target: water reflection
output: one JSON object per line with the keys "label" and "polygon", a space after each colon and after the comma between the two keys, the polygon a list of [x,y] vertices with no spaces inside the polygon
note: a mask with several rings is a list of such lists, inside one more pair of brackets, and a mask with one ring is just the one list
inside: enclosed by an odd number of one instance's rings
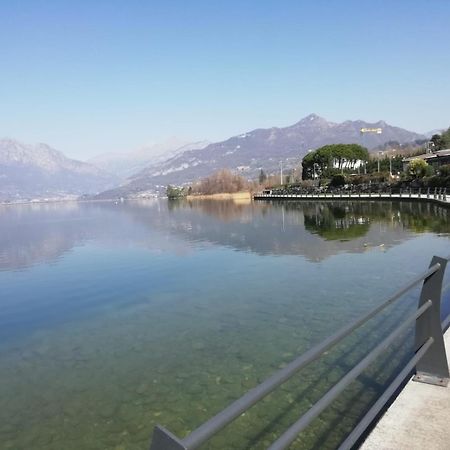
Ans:
{"label": "water reflection", "polygon": [[341,253],[362,253],[374,248],[390,248],[414,236],[418,232],[448,233],[450,229],[448,210],[432,204],[389,202],[362,202],[358,201],[346,202],[259,202],[248,205],[236,204],[231,201],[218,202],[213,200],[203,200],[191,202],[176,202],[171,205],[171,211],[175,220],[169,224],[172,232],[186,240],[211,242],[215,244],[223,245],[242,251],[249,251],[264,255],[300,255],[311,261],[321,261],[331,256]]}
{"label": "water reflection", "polygon": [[318,261],[342,252],[363,252],[378,246],[391,247],[409,238],[415,233],[430,232],[444,234],[450,233],[448,209],[432,204],[405,202],[338,202],[261,202],[244,204],[231,201],[200,200],[172,202],[157,201],[131,202],[126,204],[102,203],[75,203],[5,207],[0,210],[0,270],[22,269],[37,264],[53,262],[74,248],[93,241],[97,244],[139,246],[155,252],[174,251],[181,254],[190,251],[191,246],[198,243],[223,245],[242,251],[250,251],[258,254],[301,255],[312,261]]}
{"label": "water reflection", "polygon": [[315,233],[328,240],[349,240],[365,236],[369,230],[370,226],[370,219],[362,214],[354,205],[326,205],[322,204],[304,211],[305,219],[305,228],[313,233]]}
{"label": "water reflection", "polygon": [[[449,231],[448,211],[433,205],[407,203],[327,202],[248,203],[206,201],[188,202],[145,201],[124,203],[99,203],[23,206],[0,208],[0,448],[48,450],[109,449],[145,449],[156,422],[182,437],[286,363],[375,305],[399,287],[400,280],[410,278],[428,264],[433,253],[448,255],[448,238],[435,236]],[[398,323],[398,319],[416,307],[417,289],[320,361],[316,362],[213,439],[207,449],[218,450],[229,448],[263,450],[322,395]],[[413,351],[407,335],[357,381],[293,444],[292,449],[335,449]]]}

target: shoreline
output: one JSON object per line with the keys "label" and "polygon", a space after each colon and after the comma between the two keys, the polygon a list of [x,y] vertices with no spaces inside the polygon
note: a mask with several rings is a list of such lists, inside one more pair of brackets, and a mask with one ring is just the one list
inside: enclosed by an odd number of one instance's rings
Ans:
{"label": "shoreline", "polygon": [[[237,203],[249,203],[253,201],[270,200],[318,200],[322,201],[339,200],[355,200],[370,201],[374,200],[415,201],[423,201],[438,204],[445,207],[450,207],[450,196],[429,195],[421,194],[384,194],[375,193],[361,194],[260,194],[262,193],[253,194],[250,192],[238,192],[236,193],[228,193],[189,195],[183,198],[188,201],[201,200],[216,200],[220,201],[227,200],[232,200]],[[150,198],[130,198],[121,200],[117,199],[47,199],[28,201],[4,202],[0,202],[0,207],[4,207],[26,205],[34,205],[68,203],[109,203],[113,202],[118,203],[140,200],[150,200]],[[159,197],[166,199],[168,197]]]}
{"label": "shoreline", "polygon": [[190,195],[186,196],[187,200],[225,200],[247,200],[252,201],[253,195],[249,192],[237,192],[235,193],[226,193],[208,194]]}

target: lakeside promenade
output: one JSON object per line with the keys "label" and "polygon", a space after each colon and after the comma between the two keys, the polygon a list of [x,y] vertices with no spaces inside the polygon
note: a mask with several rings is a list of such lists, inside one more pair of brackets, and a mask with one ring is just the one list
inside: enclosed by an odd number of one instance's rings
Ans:
{"label": "lakeside promenade", "polygon": [[[450,446],[450,386],[445,387],[415,382],[411,379],[382,417],[360,447],[361,450],[448,450]],[[450,328],[444,335],[447,359],[450,362]]]}
{"label": "lakeside promenade", "polygon": [[409,192],[399,193],[387,193],[383,192],[379,193],[353,193],[339,192],[339,193],[295,194],[256,193],[253,197],[254,200],[269,200],[273,199],[284,200],[310,200],[314,199],[327,200],[399,200],[426,201],[437,203],[446,206],[450,206],[450,195],[435,193],[413,193]]}

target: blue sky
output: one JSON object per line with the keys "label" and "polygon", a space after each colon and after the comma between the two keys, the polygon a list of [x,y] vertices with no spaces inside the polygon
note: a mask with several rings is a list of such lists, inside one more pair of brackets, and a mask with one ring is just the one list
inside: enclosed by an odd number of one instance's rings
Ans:
{"label": "blue sky", "polygon": [[131,1],[16,1],[0,0],[0,134],[28,142],[46,142],[73,157],[84,159],[99,153],[125,151],[172,136],[216,141],[254,128],[291,125],[313,111],[333,122],[351,119],[381,120],[415,131],[426,131],[450,126],[450,2],[446,0],[424,1],[405,0],[391,1],[244,1]]}

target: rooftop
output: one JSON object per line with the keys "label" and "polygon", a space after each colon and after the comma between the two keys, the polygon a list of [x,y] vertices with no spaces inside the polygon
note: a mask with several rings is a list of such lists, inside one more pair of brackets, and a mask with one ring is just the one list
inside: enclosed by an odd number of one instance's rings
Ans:
{"label": "rooftop", "polygon": [[441,158],[450,156],[450,149],[442,149],[444,150],[439,150],[434,152],[421,154],[421,155],[414,156],[406,158],[402,161],[407,162],[408,162],[414,159],[420,159],[427,160]]}

